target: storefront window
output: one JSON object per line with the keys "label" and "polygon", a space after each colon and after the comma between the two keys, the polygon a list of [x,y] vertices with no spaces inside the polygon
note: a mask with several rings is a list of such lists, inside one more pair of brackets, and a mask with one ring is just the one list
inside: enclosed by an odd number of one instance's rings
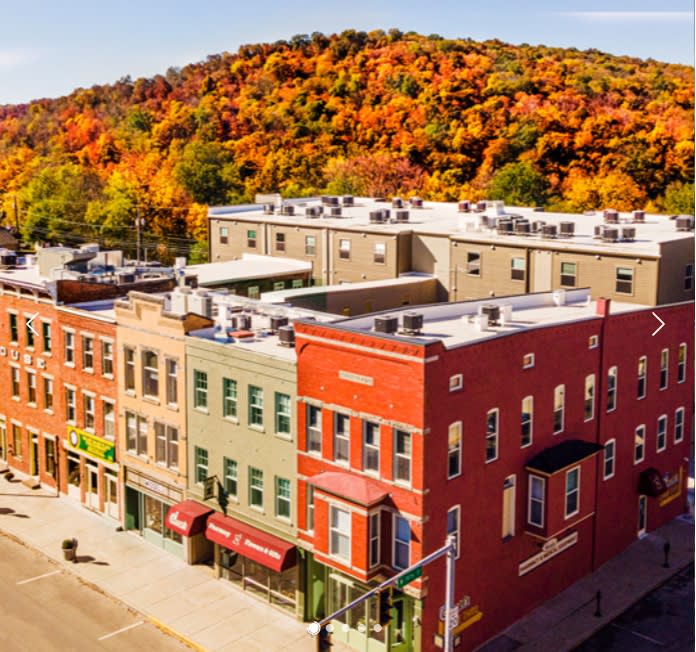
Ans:
{"label": "storefront window", "polygon": [[144,527],[161,535],[163,534],[163,527],[162,506],[161,502],[145,494],[144,499],[144,510],[145,514]]}

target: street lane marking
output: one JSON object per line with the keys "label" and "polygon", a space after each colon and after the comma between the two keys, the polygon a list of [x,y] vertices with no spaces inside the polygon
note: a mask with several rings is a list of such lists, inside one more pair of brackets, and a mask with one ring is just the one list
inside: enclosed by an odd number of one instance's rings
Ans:
{"label": "street lane marking", "polygon": [[621,626],[615,623],[612,623],[612,626],[618,629],[629,632],[629,633],[653,643],[659,646],[664,647],[665,643],[638,632],[627,627]]}
{"label": "street lane marking", "polygon": [[145,623],[142,620],[127,626],[120,629],[98,638],[97,640],[101,641],[125,632]]}
{"label": "street lane marking", "polygon": [[27,579],[16,582],[17,585],[22,585],[31,582],[60,573],[60,570],[55,570],[57,571],[50,572],[37,576]]}

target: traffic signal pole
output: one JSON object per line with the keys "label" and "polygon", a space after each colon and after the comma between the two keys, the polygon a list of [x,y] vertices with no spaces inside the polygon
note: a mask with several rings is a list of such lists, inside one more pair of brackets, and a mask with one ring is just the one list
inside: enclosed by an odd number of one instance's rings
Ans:
{"label": "traffic signal pole", "polygon": [[452,652],[453,648],[452,631],[452,617],[455,609],[454,598],[454,574],[456,550],[456,535],[448,535],[446,544],[434,552],[428,555],[415,564],[400,572],[321,620],[310,623],[307,628],[307,632],[313,637],[318,635],[324,626],[383,590],[396,586],[399,579],[408,575],[417,569],[423,567],[441,557],[447,555],[446,574],[445,619],[444,652]]}

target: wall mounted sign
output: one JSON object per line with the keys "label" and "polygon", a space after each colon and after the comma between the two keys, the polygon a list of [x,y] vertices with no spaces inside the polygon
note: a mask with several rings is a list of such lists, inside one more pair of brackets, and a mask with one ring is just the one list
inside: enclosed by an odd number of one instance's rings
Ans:
{"label": "wall mounted sign", "polygon": [[542,551],[524,561],[519,564],[519,576],[523,576],[536,568],[555,556],[577,543],[578,539],[578,533],[574,532],[562,539],[552,539],[544,543]]}
{"label": "wall mounted sign", "polygon": [[373,377],[363,375],[343,370],[339,370],[339,378],[352,382],[369,386],[374,386],[374,381]]}
{"label": "wall mounted sign", "polygon": [[115,462],[115,449],[114,442],[107,440],[90,433],[71,426],[67,427],[67,442],[70,447],[93,458],[110,463]]}

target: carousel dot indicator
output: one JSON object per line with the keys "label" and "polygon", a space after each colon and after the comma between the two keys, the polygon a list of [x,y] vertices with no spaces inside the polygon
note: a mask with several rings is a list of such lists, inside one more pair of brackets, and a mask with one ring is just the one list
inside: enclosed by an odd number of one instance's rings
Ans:
{"label": "carousel dot indicator", "polygon": [[333,633],[334,629],[334,625],[330,623],[325,626],[325,628],[328,634]]}
{"label": "carousel dot indicator", "polygon": [[350,630],[350,626],[346,623],[345,622],[342,626],[342,630],[345,632],[347,632]]}
{"label": "carousel dot indicator", "polygon": [[310,623],[307,627],[307,632],[313,637],[317,636],[319,633],[321,629],[321,627],[317,621]]}

